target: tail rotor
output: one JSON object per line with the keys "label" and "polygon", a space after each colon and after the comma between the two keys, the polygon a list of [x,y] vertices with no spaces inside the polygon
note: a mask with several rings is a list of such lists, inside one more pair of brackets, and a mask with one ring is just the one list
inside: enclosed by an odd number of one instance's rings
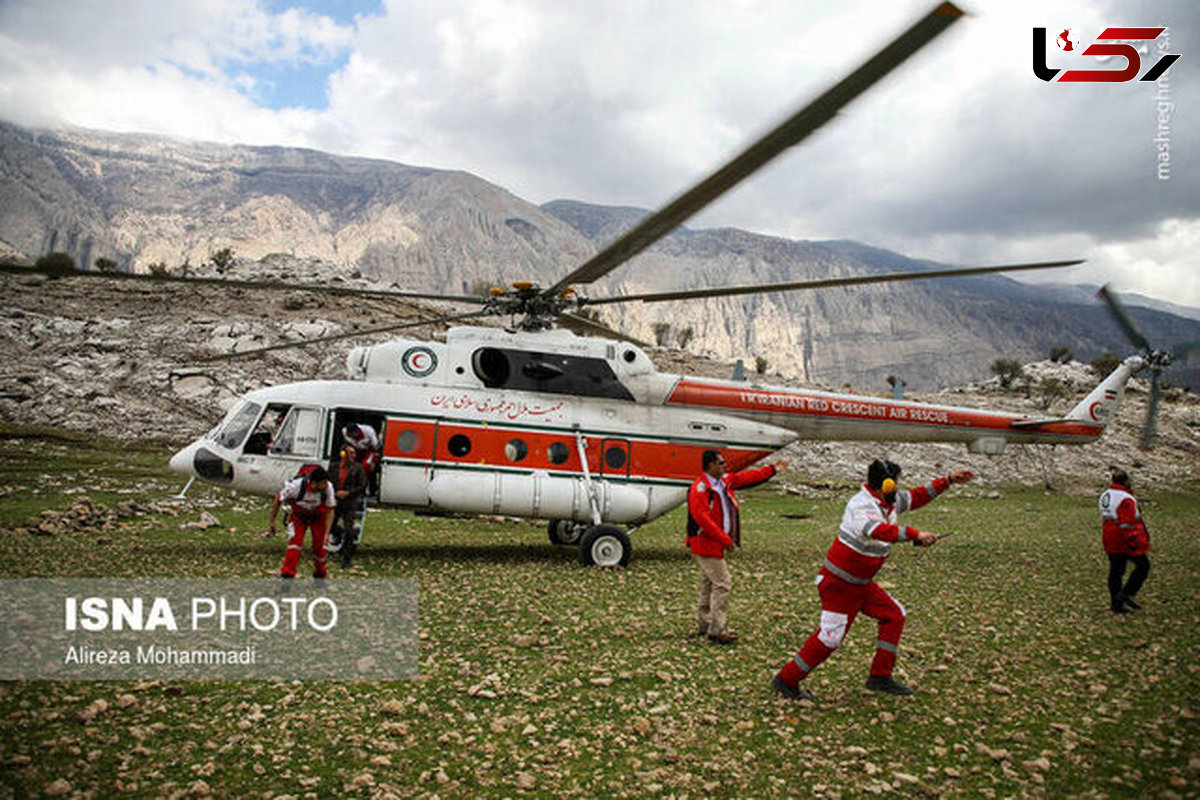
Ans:
{"label": "tail rotor", "polygon": [[1104,301],[1112,316],[1132,344],[1139,349],[1144,363],[1143,369],[1148,370],[1150,384],[1147,411],[1140,438],[1140,445],[1144,450],[1152,447],[1156,432],[1158,412],[1162,393],[1161,382],[1161,372],[1175,360],[1184,360],[1200,352],[1200,341],[1181,344],[1170,350],[1157,349],[1152,346],[1133,321],[1124,304],[1109,286],[1105,284],[1096,295]]}

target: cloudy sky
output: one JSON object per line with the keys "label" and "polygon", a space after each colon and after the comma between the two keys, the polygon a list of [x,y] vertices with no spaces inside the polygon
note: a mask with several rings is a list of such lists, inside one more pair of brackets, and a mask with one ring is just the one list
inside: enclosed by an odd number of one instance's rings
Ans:
{"label": "cloudy sky", "polygon": [[[22,124],[146,132],[231,143],[295,145],[472,172],[538,204],[558,197],[655,209],[852,69],[932,4],[927,1],[826,3],[791,0],[331,0],[0,0],[0,118]],[[1078,0],[962,0],[969,15],[801,147],[785,154],[688,224],[729,225],[795,238],[850,238],[917,256],[965,264],[1085,257],[1089,264],[1050,277],[1071,282],[1114,282],[1121,289],[1200,307],[1200,5],[1193,0],[1082,2]],[[1030,68],[1034,26],[1048,28],[1047,63],[1054,69],[1119,69],[1123,61],[1079,55],[1107,26],[1169,26],[1166,35],[1143,45],[1142,74],[1166,52],[1183,56],[1158,82],[1045,83]],[[1170,179],[1160,179],[1156,161],[1165,143]],[[1055,38],[1070,28],[1074,51],[1061,50]]]}

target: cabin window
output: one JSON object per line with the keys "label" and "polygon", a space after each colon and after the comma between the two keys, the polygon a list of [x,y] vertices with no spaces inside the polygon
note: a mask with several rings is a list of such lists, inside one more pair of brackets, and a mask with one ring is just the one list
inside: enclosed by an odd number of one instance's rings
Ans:
{"label": "cabin window", "polygon": [[633,396],[619,380],[606,359],[521,350],[486,347],[475,351],[472,357],[472,369],[486,387],[614,399],[633,400]]}
{"label": "cabin window", "polygon": [[604,456],[605,463],[611,470],[620,470],[624,468],[627,460],[627,456],[625,450],[622,446],[613,445],[608,447],[605,451]]}
{"label": "cabin window", "polygon": [[419,436],[415,430],[404,430],[398,436],[396,442],[397,446],[401,453],[411,453],[416,450],[420,442]]}
{"label": "cabin window", "polygon": [[513,439],[508,442],[505,447],[505,453],[508,460],[515,463],[524,460],[528,453],[528,447],[526,443],[519,439]]}
{"label": "cabin window", "polygon": [[558,465],[564,464],[568,460],[570,453],[568,446],[561,442],[554,442],[547,448],[547,455],[549,459],[553,464]]}
{"label": "cabin window", "polygon": [[251,402],[246,402],[237,410],[221,428],[216,437],[217,444],[227,448],[236,448],[241,444],[257,419],[262,409],[261,405]]}
{"label": "cabin window", "polygon": [[448,450],[452,456],[459,458],[465,457],[470,452],[472,445],[470,438],[463,434],[455,434],[449,440],[447,444]]}

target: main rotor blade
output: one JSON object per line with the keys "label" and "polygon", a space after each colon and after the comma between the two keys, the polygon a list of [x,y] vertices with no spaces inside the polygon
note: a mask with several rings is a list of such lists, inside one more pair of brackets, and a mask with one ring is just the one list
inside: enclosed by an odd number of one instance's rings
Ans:
{"label": "main rotor blade", "polygon": [[887,273],[871,275],[833,278],[750,286],[687,290],[671,292],[639,294],[587,300],[586,305],[610,304],[636,301],[653,302],[810,289],[926,279],[1065,267],[1080,264],[1083,260],[1071,260],[1025,264],[943,269],[939,270]]}
{"label": "main rotor blade", "polygon": [[1153,368],[1151,374],[1149,401],[1145,420],[1140,439],[1140,448],[1147,449],[1152,447],[1156,431],[1157,416],[1161,393],[1160,379],[1161,369]]}
{"label": "main rotor blade", "polygon": [[902,63],[962,16],[963,12],[951,3],[944,1],[851,74],[757,141],[711,175],[644,220],[554,285],[543,291],[544,296],[555,296],[570,285],[590,283],[607,274],[653,244],[788,148],[798,144],[836,115],[839,110]]}
{"label": "main rotor blade", "polygon": [[18,266],[8,263],[0,263],[0,272],[21,275],[39,274],[54,278],[73,277],[119,281],[138,281],[160,283],[184,283],[214,285],[225,287],[271,290],[309,291],[333,295],[433,300],[484,305],[489,300],[480,297],[380,289],[370,289],[243,279],[229,279],[197,276],[161,275],[137,273],[91,271],[76,269],[42,269]]}
{"label": "main rotor blade", "polygon": [[579,333],[597,335],[616,340],[627,341],[644,348],[652,347],[649,343],[640,340],[595,321],[579,315],[568,313],[562,313],[556,317],[557,324]]}
{"label": "main rotor blade", "polygon": [[481,310],[451,315],[354,331],[347,333],[320,337],[237,352],[227,353],[194,359],[192,361],[198,363],[206,363],[238,359],[272,352],[370,335],[426,325],[461,320],[493,314],[490,310]]}
{"label": "main rotor blade", "polygon": [[1114,319],[1134,346],[1145,352],[1151,349],[1148,341],[1137,328],[1125,307],[1116,294],[1106,284],[1099,289],[1097,296],[1105,301]]}

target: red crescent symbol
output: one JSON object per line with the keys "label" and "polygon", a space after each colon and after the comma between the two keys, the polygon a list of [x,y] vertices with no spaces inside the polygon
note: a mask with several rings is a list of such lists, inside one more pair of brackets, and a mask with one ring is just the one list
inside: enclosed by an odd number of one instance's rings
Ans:
{"label": "red crescent symbol", "polygon": [[1103,408],[1103,404],[1099,401],[1095,401],[1089,407],[1089,413],[1092,418],[1097,421],[1101,421],[1101,416],[1097,411]]}
{"label": "red crescent symbol", "polygon": [[412,355],[410,359],[410,363],[415,370],[419,371],[424,369],[427,358],[427,354],[423,352],[417,352]]}

